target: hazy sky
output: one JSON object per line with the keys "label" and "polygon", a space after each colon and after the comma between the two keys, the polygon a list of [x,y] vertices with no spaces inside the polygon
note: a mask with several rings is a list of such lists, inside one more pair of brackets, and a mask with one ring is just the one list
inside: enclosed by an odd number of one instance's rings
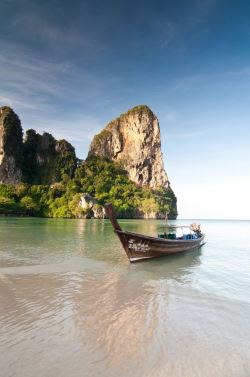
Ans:
{"label": "hazy sky", "polygon": [[179,215],[183,218],[250,218],[250,21],[250,2],[246,0],[161,1],[77,0],[72,1],[56,0],[0,0],[0,105],[9,105],[17,112],[21,119],[24,129],[33,128],[40,132],[48,131],[58,138],[66,138],[75,146],[78,157],[85,158],[91,138],[112,119],[135,105],[146,104],[157,114],[160,122],[164,160],[171,184],[178,198]]}

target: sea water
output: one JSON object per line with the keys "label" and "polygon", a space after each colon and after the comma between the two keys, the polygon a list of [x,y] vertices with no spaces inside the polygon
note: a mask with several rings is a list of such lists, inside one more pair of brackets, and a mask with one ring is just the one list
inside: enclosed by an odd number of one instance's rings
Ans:
{"label": "sea water", "polygon": [[[79,220],[20,218],[0,218],[0,377],[96,377],[130,377],[250,377],[250,221],[200,221],[203,230],[206,234],[206,244],[199,250],[187,253],[130,264],[108,220]],[[163,222],[154,220],[124,220],[120,222],[124,229],[155,236]],[[174,224],[189,224],[192,220],[171,222]]]}

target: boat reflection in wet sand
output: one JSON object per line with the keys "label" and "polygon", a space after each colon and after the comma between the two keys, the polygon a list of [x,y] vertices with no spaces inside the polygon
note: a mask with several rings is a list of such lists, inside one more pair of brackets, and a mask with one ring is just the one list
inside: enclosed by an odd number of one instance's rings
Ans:
{"label": "boat reflection in wet sand", "polygon": [[[204,245],[204,235],[201,231],[199,225],[193,224],[186,226],[164,226],[160,227],[165,231],[156,237],[148,236],[141,234],[125,231],[122,230],[117,220],[112,204],[110,203],[105,206],[106,213],[109,218],[114,230],[118,237],[131,263],[141,260],[164,256],[172,254],[194,250]],[[189,234],[184,234],[183,231],[184,227],[189,229]],[[178,229],[183,233],[178,237],[176,233]]]}

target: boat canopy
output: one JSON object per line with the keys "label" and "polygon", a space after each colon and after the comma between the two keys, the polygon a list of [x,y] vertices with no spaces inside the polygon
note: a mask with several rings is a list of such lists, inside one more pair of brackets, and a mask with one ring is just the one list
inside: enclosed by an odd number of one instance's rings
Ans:
{"label": "boat canopy", "polygon": [[168,229],[177,228],[191,228],[191,225],[171,225],[173,226],[169,225],[165,225],[167,226],[162,226],[159,228],[170,228]]}
{"label": "boat canopy", "polygon": [[189,225],[168,225],[162,226],[159,228],[166,229],[178,229],[187,228],[195,232],[200,232],[200,225],[195,223],[193,223]]}

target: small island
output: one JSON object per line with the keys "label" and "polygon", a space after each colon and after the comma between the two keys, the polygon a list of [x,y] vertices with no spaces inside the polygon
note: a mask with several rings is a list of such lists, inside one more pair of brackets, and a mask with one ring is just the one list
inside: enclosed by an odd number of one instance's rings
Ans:
{"label": "small island", "polygon": [[119,218],[168,218],[175,219],[177,215],[177,199],[170,185],[163,163],[161,148],[160,131],[158,119],[148,106],[143,105],[135,107],[111,122],[98,134],[93,137],[86,160],[80,160],[76,157],[74,148],[67,140],[57,140],[50,134],[45,132],[41,135],[32,129],[27,130],[24,136],[19,116],[9,107],[5,106],[0,109],[0,215],[49,217],[56,218],[105,218],[104,204],[112,201]]}

